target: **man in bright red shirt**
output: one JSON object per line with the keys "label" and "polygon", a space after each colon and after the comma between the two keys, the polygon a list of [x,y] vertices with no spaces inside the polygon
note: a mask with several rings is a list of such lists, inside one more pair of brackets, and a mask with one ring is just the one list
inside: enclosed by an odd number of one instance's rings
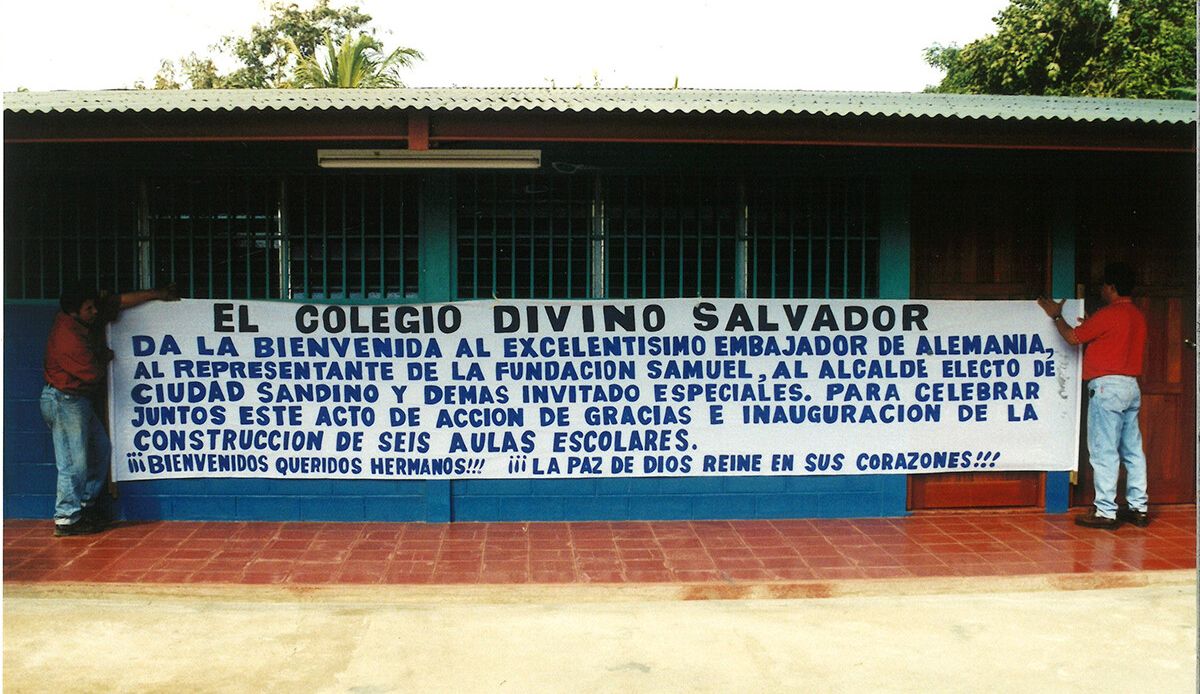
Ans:
{"label": "man in bright red shirt", "polygon": [[[1074,522],[1087,527],[1115,529],[1125,520],[1143,528],[1149,524],[1146,465],[1138,419],[1141,397],[1137,379],[1141,375],[1147,331],[1146,321],[1131,299],[1134,277],[1131,267],[1122,263],[1112,263],[1105,268],[1101,291],[1104,307],[1072,329],[1062,315],[1063,303],[1039,297],[1038,303],[1053,320],[1060,334],[1072,345],[1084,344],[1083,375],[1089,393],[1087,431],[1089,458],[1094,473],[1095,505],[1089,513],[1077,516]],[[1116,489],[1121,463],[1126,467],[1126,508],[1117,507]]]}
{"label": "man in bright red shirt", "polygon": [[44,363],[45,386],[40,397],[41,413],[51,431],[58,472],[55,513],[55,536],[81,535],[100,531],[107,525],[107,519],[98,503],[109,466],[110,446],[106,432],[97,415],[94,403],[101,400],[107,362],[113,357],[104,343],[103,326],[121,310],[152,300],[176,298],[173,287],[102,297],[93,290],[76,287],[66,290],[60,299],[60,308],[50,332]]}

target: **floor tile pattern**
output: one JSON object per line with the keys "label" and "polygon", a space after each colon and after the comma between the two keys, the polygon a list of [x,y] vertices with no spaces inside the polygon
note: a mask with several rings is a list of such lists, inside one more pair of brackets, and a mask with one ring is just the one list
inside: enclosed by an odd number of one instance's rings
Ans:
{"label": "floor tile pattern", "polygon": [[92,537],[54,538],[50,521],[6,521],[3,526],[3,577],[8,582],[206,583],[223,584],[512,584],[757,582],[908,577],[998,576],[1187,569],[1196,567],[1196,518],[1194,505],[1157,509],[1152,524],[1144,529],[1125,524],[1115,532],[1075,527],[1070,516],[1030,512],[962,512],[884,519],[728,521],[415,524],[361,523],[196,522],[125,523]]}

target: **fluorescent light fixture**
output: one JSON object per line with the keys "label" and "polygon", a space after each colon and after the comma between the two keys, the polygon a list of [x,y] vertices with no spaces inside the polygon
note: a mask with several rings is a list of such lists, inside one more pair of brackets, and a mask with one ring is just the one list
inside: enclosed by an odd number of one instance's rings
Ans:
{"label": "fluorescent light fixture", "polygon": [[399,149],[381,150],[317,150],[317,165],[323,168],[366,169],[383,168],[424,169],[535,169],[541,166],[541,150],[407,150]]}

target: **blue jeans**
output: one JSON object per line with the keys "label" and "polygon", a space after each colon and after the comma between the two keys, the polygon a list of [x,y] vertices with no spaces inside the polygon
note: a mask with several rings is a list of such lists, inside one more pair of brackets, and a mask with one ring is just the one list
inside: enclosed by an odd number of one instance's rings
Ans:
{"label": "blue jeans", "polygon": [[1120,465],[1124,463],[1126,470],[1126,500],[1130,508],[1139,511],[1146,511],[1148,506],[1147,485],[1147,470],[1138,419],[1141,401],[1140,391],[1136,377],[1112,375],[1092,379],[1088,385],[1090,396],[1088,407],[1087,438],[1089,458],[1094,473],[1095,505],[1098,515],[1114,519],[1117,510],[1116,489]]}
{"label": "blue jeans", "polygon": [[104,484],[109,465],[111,449],[108,437],[88,397],[65,393],[46,384],[41,394],[40,401],[41,413],[51,431],[57,466],[57,491],[54,518],[57,525],[73,524],[79,520],[83,509],[96,503]]}

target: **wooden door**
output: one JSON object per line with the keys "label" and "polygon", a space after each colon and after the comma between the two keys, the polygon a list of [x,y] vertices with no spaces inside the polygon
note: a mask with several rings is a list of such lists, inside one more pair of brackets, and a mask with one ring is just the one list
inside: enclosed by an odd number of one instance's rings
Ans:
{"label": "wooden door", "polygon": [[[914,181],[912,204],[912,294],[913,298],[987,300],[1012,299],[1033,300],[1044,292],[1049,282],[1049,208],[1040,187],[1023,180],[992,178]],[[1043,505],[1044,473],[1032,472],[980,472],[976,473],[943,473],[914,475],[909,478],[909,508],[913,510],[974,507],[1026,507]]]}
{"label": "wooden door", "polygon": [[[1080,282],[1087,282],[1088,311],[1099,309],[1098,285],[1105,263],[1118,260],[1131,263],[1139,276],[1133,299],[1148,320],[1147,346],[1141,384],[1142,400],[1140,423],[1148,465],[1148,489],[1152,505],[1195,502],[1196,392],[1195,353],[1191,342],[1195,335],[1195,238],[1193,234],[1195,192],[1187,183],[1168,189],[1149,172],[1132,180],[1108,180],[1092,188],[1085,199],[1078,256]],[[1072,499],[1076,505],[1090,505],[1094,497],[1092,475],[1084,444],[1078,479]]]}

